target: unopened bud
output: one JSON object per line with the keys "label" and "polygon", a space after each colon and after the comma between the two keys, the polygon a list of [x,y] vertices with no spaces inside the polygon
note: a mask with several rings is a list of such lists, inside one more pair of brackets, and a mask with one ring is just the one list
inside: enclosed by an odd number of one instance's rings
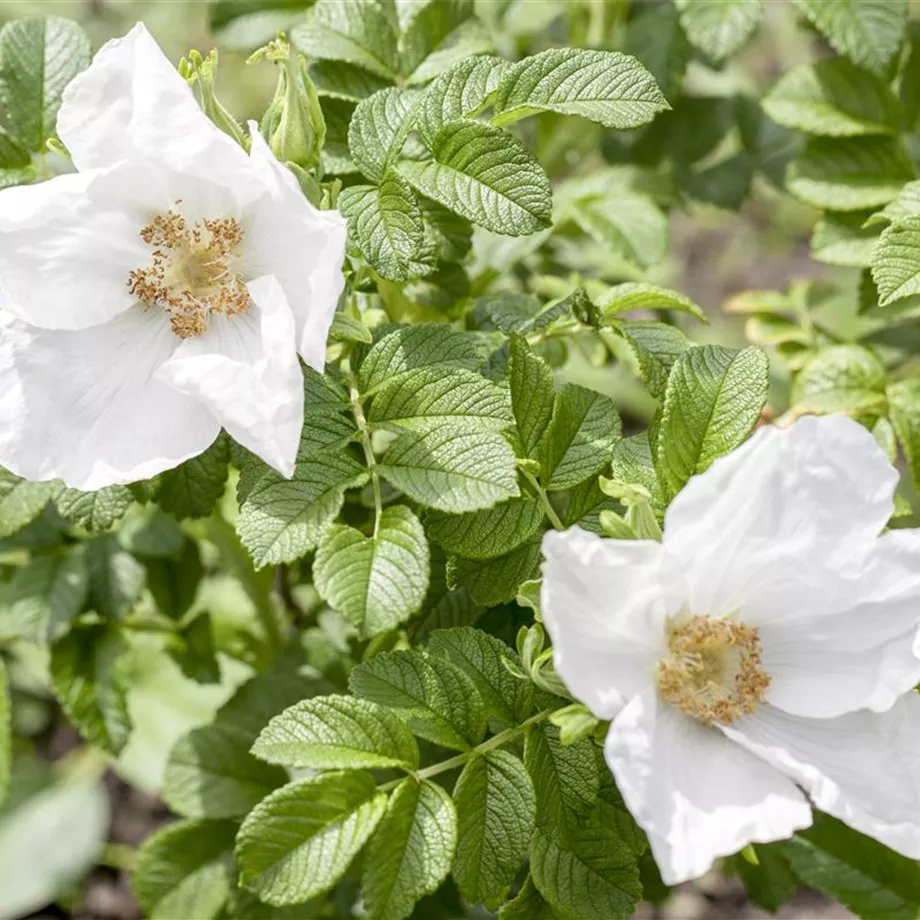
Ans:
{"label": "unopened bud", "polygon": [[215,48],[205,58],[196,50],[190,50],[188,57],[181,60],[178,68],[180,74],[194,90],[202,109],[215,125],[248,150],[247,140],[240,125],[224,106],[216,96],[215,87],[218,54]]}

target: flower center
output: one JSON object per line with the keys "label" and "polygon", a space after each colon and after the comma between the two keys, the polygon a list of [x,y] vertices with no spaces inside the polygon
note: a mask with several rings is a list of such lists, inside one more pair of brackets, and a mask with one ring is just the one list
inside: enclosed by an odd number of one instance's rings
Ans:
{"label": "flower center", "polygon": [[735,621],[701,615],[695,615],[670,622],[668,632],[669,654],[657,663],[656,683],[661,698],[704,724],[730,724],[753,711],[764,699],[771,680],[761,664],[762,654],[757,629]]}
{"label": "flower center", "polygon": [[241,276],[232,270],[244,232],[235,218],[203,219],[190,224],[176,209],[172,209],[154,218],[140,233],[141,239],[152,248],[151,263],[145,268],[131,270],[128,279],[128,290],[148,307],[161,307],[168,311],[173,332],[182,339],[200,336],[206,331],[210,315],[215,312],[229,316],[247,311],[251,303],[247,287]]}

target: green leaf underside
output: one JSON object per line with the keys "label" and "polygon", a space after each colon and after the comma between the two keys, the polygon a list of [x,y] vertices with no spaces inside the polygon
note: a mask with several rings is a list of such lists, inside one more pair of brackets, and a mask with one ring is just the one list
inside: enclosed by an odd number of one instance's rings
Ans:
{"label": "green leaf underside", "polygon": [[449,662],[414,650],[382,653],[356,667],[350,675],[349,686],[355,695],[395,710],[415,734],[442,746],[465,751],[481,740],[485,730],[485,712],[481,698],[472,680]]}
{"label": "green leaf underside", "polygon": [[236,855],[242,885],[253,891],[265,902],[279,906],[300,903],[325,892],[335,884],[373,833],[386,810],[386,796],[378,791],[372,776],[365,772],[333,772],[291,783],[273,793],[253,809],[244,821],[237,837]]}
{"label": "green leaf underside", "polygon": [[253,747],[253,753],[263,760],[291,768],[320,770],[341,769],[375,769],[399,767],[409,770],[417,769],[419,760],[418,748],[414,738],[404,723],[388,709],[368,701],[340,695],[330,695],[302,701],[274,717],[261,733]]}

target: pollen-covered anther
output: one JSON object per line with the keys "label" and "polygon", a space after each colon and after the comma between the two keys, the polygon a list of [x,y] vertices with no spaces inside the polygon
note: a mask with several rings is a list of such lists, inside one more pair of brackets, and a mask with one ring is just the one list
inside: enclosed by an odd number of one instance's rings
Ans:
{"label": "pollen-covered anther", "polygon": [[140,237],[152,249],[150,265],[129,272],[128,290],[149,308],[158,307],[168,310],[173,331],[180,338],[198,337],[206,331],[210,314],[217,313],[229,316],[244,312],[252,305],[247,287],[241,276],[233,271],[233,264],[238,257],[244,233],[236,218],[202,219],[191,224],[174,208],[157,216],[141,230]]}
{"label": "pollen-covered anther", "polygon": [[657,663],[656,683],[660,698],[704,724],[731,724],[743,716],[751,714],[764,699],[771,679],[762,666],[762,652],[757,629],[733,620],[700,615],[675,619],[669,624],[668,637],[669,654]]}

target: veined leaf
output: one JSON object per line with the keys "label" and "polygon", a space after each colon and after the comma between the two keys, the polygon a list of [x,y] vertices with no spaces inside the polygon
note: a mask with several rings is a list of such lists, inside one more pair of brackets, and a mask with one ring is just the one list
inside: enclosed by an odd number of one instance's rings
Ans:
{"label": "veined leaf", "polygon": [[89,604],[104,617],[110,620],[123,619],[129,615],[138,601],[144,586],[145,574],[143,565],[129,552],[120,545],[115,534],[106,534],[84,542],[89,582]]}
{"label": "veined leaf", "polygon": [[58,486],[50,482],[38,482],[34,483],[24,480],[12,473],[0,468],[0,539],[11,536],[24,528],[38,517],[58,490]]}
{"label": "veined leaf", "polygon": [[261,900],[274,905],[298,904],[325,892],[336,883],[377,827],[386,809],[386,796],[379,792],[370,773],[356,771],[327,773],[289,784],[273,793],[256,806],[245,819],[237,837],[236,855],[242,885],[255,892]]}
{"label": "veined leaf", "polygon": [[872,276],[878,288],[880,306],[885,306],[897,300],[920,292],[920,215],[903,218],[901,222],[891,225],[884,230],[872,255]]}
{"label": "veined leaf", "polygon": [[530,875],[528,875],[527,879],[513,900],[507,903],[499,913],[499,920],[562,920],[561,915],[557,913],[536,888]]}
{"label": "veined leaf", "polygon": [[263,730],[253,746],[253,753],[263,760],[295,769],[327,770],[332,769],[375,769],[399,767],[409,770],[416,770],[420,759],[416,741],[404,723],[388,709],[371,702],[344,695],[329,695],[301,701],[274,717]]}
{"label": "veined leaf", "polygon": [[413,125],[415,112],[421,97],[418,92],[391,87],[379,91],[358,104],[351,118],[348,137],[349,148],[355,163],[359,170],[370,179],[380,182],[387,170],[399,155]]}
{"label": "veined leaf", "polygon": [[513,236],[522,236],[551,225],[551,190],[545,172],[529,150],[515,138],[498,128],[477,122],[458,121],[445,124],[437,131],[431,143],[432,160],[419,161],[401,160],[398,169],[418,191],[464,217],[492,231]]}
{"label": "veined leaf", "polygon": [[470,559],[488,559],[507,553],[526,541],[538,531],[543,523],[545,514],[539,501],[534,497],[512,498],[485,510],[456,515],[434,511],[425,516],[426,528],[430,537],[448,552]]}
{"label": "veined leaf", "polygon": [[436,744],[464,751],[480,741],[485,731],[486,723],[482,700],[473,682],[450,662],[412,650],[381,653],[360,664],[350,673],[349,686],[356,695],[395,710],[406,722],[414,733]]}
{"label": "veined leaf", "polygon": [[657,113],[669,107],[654,79],[641,63],[632,56],[618,52],[556,47],[528,57],[504,71],[494,103],[493,124],[502,125],[544,110],[583,117],[611,128],[622,129],[635,128],[652,120]]}
{"label": "veined leaf", "polygon": [[[397,7],[401,17],[400,56],[401,72],[409,78],[429,56],[448,45],[459,29],[473,17],[475,12],[473,0],[421,0],[421,2],[405,4]],[[424,78],[420,81],[416,78],[415,82],[424,82]]]}
{"label": "veined leaf", "polygon": [[819,61],[798,67],[782,76],[761,103],[768,116],[779,124],[811,134],[842,137],[849,136],[896,133],[901,117],[899,102],[885,82],[869,72],[855,66],[844,58]]}
{"label": "veined leaf", "polygon": [[510,446],[500,434],[484,431],[474,434],[446,425],[424,433],[410,431],[400,436],[385,452],[378,467],[381,475],[415,501],[432,508],[453,513],[472,511],[488,508],[500,501],[519,495],[515,458]]}
{"label": "veined leaf", "polygon": [[738,351],[718,346],[703,346],[690,349],[674,363],[666,390],[657,443],[656,466],[661,479],[672,495],[681,489],[690,477],[707,469],[716,458],[732,450],[745,440],[760,417],[766,401],[768,385],[768,362],[765,354],[755,347]]}
{"label": "veined leaf", "polygon": [[342,61],[332,60],[317,60],[310,65],[309,72],[319,96],[337,98],[357,103],[390,85],[387,80],[359,66]]}
{"label": "veined leaf", "polygon": [[155,498],[161,509],[177,518],[198,518],[210,515],[219,499],[223,495],[228,474],[229,449],[227,440],[222,434],[206,451],[159,476]]}
{"label": "veined leaf", "polygon": [[705,314],[701,308],[686,296],[672,290],[641,282],[627,282],[609,288],[593,299],[606,317],[611,317],[635,309],[665,309],[688,313],[705,322]]}
{"label": "veined leaf", "polygon": [[55,497],[55,504],[60,514],[76,524],[85,528],[91,532],[98,532],[107,530],[118,520],[122,518],[134,501],[133,493],[125,486],[116,485],[93,492],[84,492],[76,489],[66,488]]}
{"label": "veined leaf", "polygon": [[369,913],[376,920],[403,920],[409,915],[420,898],[435,891],[448,874],[457,840],[457,814],[451,798],[443,788],[428,781],[419,781],[411,777],[404,780],[393,793],[386,812],[369,847],[364,870],[362,888]]}
{"label": "veined leaf", "polygon": [[870,351],[859,345],[837,345],[823,349],[803,367],[795,379],[791,396],[793,404],[798,411],[818,413],[841,412],[856,412],[873,409],[880,410],[884,404],[886,376],[884,367]]}
{"label": "veined leaf", "polygon": [[693,50],[680,23],[678,10],[671,3],[636,9],[636,15],[630,17],[627,30],[625,50],[639,60],[650,72],[666,98],[675,100],[680,92],[687,66],[693,54]]}
{"label": "veined leaf", "polygon": [[546,432],[551,421],[555,399],[552,371],[546,363],[530,349],[523,337],[512,334],[510,344],[509,367],[509,379],[512,408],[524,456],[533,456]]}
{"label": "veined leaf", "polygon": [[535,826],[536,799],[532,783],[523,763],[507,751],[497,750],[471,760],[460,775],[454,793],[459,825],[458,845],[453,865],[453,874],[464,897],[472,903],[490,902],[499,897],[514,879],[527,854]]}
{"label": "veined leaf", "polygon": [[541,541],[539,536],[535,536],[511,551],[487,560],[469,559],[454,556],[449,559],[447,571],[448,583],[451,588],[465,587],[477,602],[485,606],[493,606],[513,600],[521,584],[537,576],[542,555],[540,549]]}
{"label": "veined leaf", "polygon": [[347,525],[331,525],[318,546],[313,570],[316,588],[322,597],[356,627],[361,637],[371,637],[394,627],[416,613],[424,600],[429,580],[429,554],[423,526],[407,507],[395,506],[382,510],[374,536],[366,537],[359,531]]}
{"label": "veined leaf", "polygon": [[676,361],[691,347],[691,343],[677,327],[664,323],[649,321],[632,321],[619,323],[616,327],[630,347],[636,358],[640,375],[650,394],[657,399],[661,399],[664,394],[671,369]]}
{"label": "veined leaf", "polygon": [[879,226],[864,226],[866,216],[861,212],[836,214],[832,212],[825,214],[815,227],[811,242],[812,257],[817,260],[830,264],[864,268],[869,266],[874,251],[879,237]]}
{"label": "veined leaf", "polygon": [[763,15],[762,0],[675,0],[680,14],[680,22],[691,44],[716,63],[720,62],[740,49],[747,42],[759,25]]}

